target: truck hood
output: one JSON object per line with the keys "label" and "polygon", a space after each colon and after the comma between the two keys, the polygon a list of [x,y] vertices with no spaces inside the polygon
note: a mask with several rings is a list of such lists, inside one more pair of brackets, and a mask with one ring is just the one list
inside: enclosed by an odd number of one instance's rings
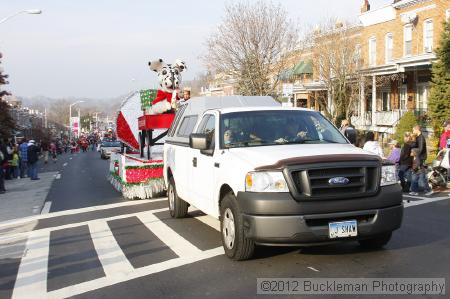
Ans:
{"label": "truck hood", "polygon": [[380,157],[376,156],[350,144],[293,144],[291,145],[281,145],[238,148],[229,149],[229,153],[237,159],[249,164],[253,169],[280,169],[290,164],[313,163],[322,162],[362,160],[381,161]]}

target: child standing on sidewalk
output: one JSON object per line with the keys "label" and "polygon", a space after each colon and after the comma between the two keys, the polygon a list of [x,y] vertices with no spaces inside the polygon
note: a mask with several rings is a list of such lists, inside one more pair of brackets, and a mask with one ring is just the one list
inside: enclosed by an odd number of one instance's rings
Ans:
{"label": "child standing on sidewalk", "polygon": [[16,180],[19,176],[19,157],[18,148],[16,147],[15,146],[12,154],[12,158],[9,162],[10,168],[10,173],[11,177],[15,178]]}

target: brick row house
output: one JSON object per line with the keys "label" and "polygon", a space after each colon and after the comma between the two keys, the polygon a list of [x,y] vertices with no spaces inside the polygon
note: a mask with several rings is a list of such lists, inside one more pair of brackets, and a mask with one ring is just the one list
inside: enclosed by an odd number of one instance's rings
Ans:
{"label": "brick row house", "polygon": [[359,129],[368,130],[385,133],[393,133],[394,128],[403,114],[407,111],[414,111],[419,118],[426,119],[431,77],[431,70],[432,62],[436,60],[435,48],[439,43],[445,20],[449,18],[450,12],[450,0],[397,0],[390,4],[370,11],[370,3],[366,0],[363,5],[361,14],[359,18],[361,25],[361,35],[360,39],[363,65],[360,71],[366,79],[362,87],[359,104],[352,119],[352,123]]}
{"label": "brick row house", "polygon": [[[318,44],[333,40],[338,32],[345,32],[344,36],[354,49],[355,65],[350,65],[351,71],[355,71],[360,82],[351,117],[352,124],[358,129],[390,134],[394,132],[395,127],[403,114],[407,111],[413,111],[422,119],[426,119],[431,77],[431,65],[436,59],[435,49],[439,43],[444,23],[450,16],[450,0],[395,0],[382,8],[372,9],[368,0],[364,0],[359,17],[359,23],[351,25],[336,22],[328,32],[314,32],[312,39],[304,42],[308,46],[291,55],[288,68],[279,75],[279,94],[283,94],[294,106],[320,110],[325,108],[318,103],[323,103],[331,109],[331,101],[325,77],[331,81],[332,71],[325,74],[324,65],[319,60],[325,58]],[[224,87],[234,92],[232,79],[217,77],[213,85],[216,89],[205,90],[204,94],[229,94]]]}

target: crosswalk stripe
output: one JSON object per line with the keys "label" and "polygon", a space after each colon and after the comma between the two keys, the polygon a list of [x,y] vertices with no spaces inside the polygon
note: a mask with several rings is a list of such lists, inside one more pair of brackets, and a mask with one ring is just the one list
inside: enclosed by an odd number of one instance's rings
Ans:
{"label": "crosswalk stripe", "polygon": [[155,216],[151,211],[147,213],[143,213],[137,216],[144,225],[149,229],[163,242],[173,251],[180,257],[197,255],[202,252],[202,251],[193,245],[177,233]]}
{"label": "crosswalk stripe", "polygon": [[43,231],[41,232],[31,232],[26,244],[24,256],[22,257],[13,291],[12,298],[29,298],[31,294],[34,298],[45,298],[47,291],[47,281],[48,263],[49,249],[50,231]]}
{"label": "crosswalk stripe", "polygon": [[152,202],[165,201],[168,199],[166,198],[157,198],[158,199],[128,201],[112,204],[93,206],[83,208],[53,212],[51,213],[15,219],[3,222],[0,222],[0,228],[9,226],[16,225],[36,220],[51,218],[59,216],[71,215],[76,214],[88,212],[93,212],[102,210],[106,210],[119,207],[139,205],[148,203]]}
{"label": "crosswalk stripe", "polygon": [[106,277],[93,280],[76,285],[70,286],[47,293],[46,297],[50,299],[57,298],[66,298],[71,297],[91,291],[99,289],[141,277],[178,267],[224,254],[223,247],[219,247],[205,251],[195,255],[181,257],[136,269],[126,277],[122,279],[115,277]]}
{"label": "crosswalk stripe", "polygon": [[[72,223],[64,225],[46,228],[32,231],[35,232],[44,232],[42,231],[49,232],[55,230],[65,229],[89,224],[91,222],[99,220],[109,221],[112,220],[126,218],[139,215],[143,213],[148,213],[148,211],[144,211],[146,212],[141,212],[135,213],[125,214],[109,217],[100,219],[83,221],[81,222]],[[8,235],[4,237],[0,237],[0,242],[8,242],[21,238],[26,238],[29,234],[29,232],[24,232],[20,233],[17,233],[13,235]],[[169,208],[160,208],[162,209],[157,209],[149,211],[152,213],[156,213],[169,210],[167,209]]]}
{"label": "crosswalk stripe", "polygon": [[134,269],[124,254],[113,235],[107,223],[103,220],[89,222],[89,229],[91,233],[91,238],[92,240],[99,259],[103,267],[106,276],[110,277],[114,276],[125,277],[134,270]]}

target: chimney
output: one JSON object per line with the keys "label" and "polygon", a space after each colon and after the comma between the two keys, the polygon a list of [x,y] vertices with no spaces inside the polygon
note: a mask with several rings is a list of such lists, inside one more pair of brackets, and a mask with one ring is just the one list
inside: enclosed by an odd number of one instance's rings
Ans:
{"label": "chimney", "polygon": [[362,6],[361,7],[361,13],[364,13],[370,10],[370,5],[368,0],[364,0],[364,2]]}

